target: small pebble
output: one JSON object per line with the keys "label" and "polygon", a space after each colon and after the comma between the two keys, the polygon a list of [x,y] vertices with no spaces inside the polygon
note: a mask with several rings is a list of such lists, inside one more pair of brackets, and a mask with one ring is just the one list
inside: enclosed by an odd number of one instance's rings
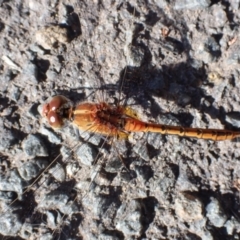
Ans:
{"label": "small pebble", "polygon": [[77,158],[81,161],[81,163],[87,166],[91,166],[96,158],[97,156],[97,152],[96,148],[88,144],[82,144],[76,151]]}
{"label": "small pebble", "polygon": [[143,229],[142,220],[141,221],[142,217],[141,205],[139,201],[135,200],[131,200],[130,202],[126,203],[122,203],[121,207],[118,209],[116,219],[116,227],[119,231],[123,232],[124,236],[129,239],[132,236],[140,236]]}
{"label": "small pebble", "polygon": [[194,9],[198,9],[205,8],[209,6],[210,6],[211,2],[210,0],[176,0],[175,2],[174,9],[179,10]]}
{"label": "small pebble", "polygon": [[51,50],[51,48],[56,46],[56,44],[63,43],[65,44],[69,42],[68,37],[67,29],[65,28],[61,28],[61,27],[57,25],[58,26],[47,26],[39,30],[35,33],[35,40],[37,44],[38,44],[47,50]]}
{"label": "small pebble", "polygon": [[61,139],[52,129],[50,130],[47,128],[43,126],[42,126],[39,131],[42,134],[47,136],[50,142],[55,144],[59,144],[61,143]]}
{"label": "small pebble", "polygon": [[8,213],[4,214],[1,214],[0,217],[0,234],[7,236],[17,236],[17,234],[20,230],[22,226],[22,223],[20,222],[20,218],[19,218],[15,215]]}
{"label": "small pebble", "polygon": [[206,215],[207,217],[214,226],[219,228],[223,226],[227,220],[227,217],[223,211],[217,199],[213,198],[212,197],[210,203],[206,206],[206,210],[207,214]]}
{"label": "small pebble", "polygon": [[203,218],[202,205],[201,201],[197,198],[189,195],[183,195],[184,194],[181,195],[175,199],[175,211],[178,216],[184,221],[188,222],[197,221]]}
{"label": "small pebble", "polygon": [[33,157],[40,156],[44,157],[48,156],[48,151],[45,145],[40,137],[36,135],[31,134],[29,135],[28,135],[26,139],[23,141],[22,146],[24,150],[27,155]]}

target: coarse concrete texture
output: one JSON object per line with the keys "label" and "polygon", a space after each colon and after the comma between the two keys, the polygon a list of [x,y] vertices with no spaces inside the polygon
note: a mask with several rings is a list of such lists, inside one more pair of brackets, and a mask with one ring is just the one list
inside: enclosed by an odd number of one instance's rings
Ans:
{"label": "coarse concrete texture", "polygon": [[[63,129],[53,130],[40,114],[44,101],[53,95],[60,94],[69,98],[75,103],[86,101],[97,103],[103,101],[109,104],[127,104],[138,118],[147,121],[180,126],[237,130],[240,125],[240,71],[240,35],[239,31],[240,15],[240,1],[186,0],[169,1],[165,0],[94,1],[62,0],[0,1],[0,46],[1,50],[0,67],[0,167],[0,239],[191,239],[240,239],[240,208],[239,201],[240,179],[240,144],[238,140],[218,142],[155,134],[131,133],[127,140],[119,140],[79,130],[67,123]],[[56,157],[58,161],[47,167]]]}

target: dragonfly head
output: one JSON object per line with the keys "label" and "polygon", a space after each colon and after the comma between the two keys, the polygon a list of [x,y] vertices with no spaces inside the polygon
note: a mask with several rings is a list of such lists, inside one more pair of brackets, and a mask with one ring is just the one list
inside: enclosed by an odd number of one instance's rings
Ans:
{"label": "dragonfly head", "polygon": [[63,127],[65,119],[69,119],[70,113],[72,109],[72,105],[71,101],[67,98],[61,95],[57,95],[53,97],[44,104],[42,110],[42,116],[46,118],[50,126],[54,128],[59,128]]}

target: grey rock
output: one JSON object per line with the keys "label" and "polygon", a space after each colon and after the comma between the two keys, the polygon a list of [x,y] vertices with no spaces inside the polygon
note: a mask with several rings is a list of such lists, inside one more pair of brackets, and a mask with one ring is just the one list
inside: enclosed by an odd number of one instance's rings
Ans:
{"label": "grey rock", "polygon": [[63,145],[60,150],[61,154],[63,159],[65,160],[71,157],[72,153],[72,150],[69,148]]}
{"label": "grey rock", "polygon": [[37,80],[38,74],[38,69],[36,65],[30,62],[29,62],[24,65],[23,70],[21,74],[21,78],[23,82],[29,82],[29,81],[33,84],[37,84],[38,82],[38,78]]}
{"label": "grey rock", "polygon": [[46,211],[47,221],[49,227],[50,225],[50,228],[55,229],[58,227],[58,224],[61,224],[61,214],[57,211],[55,216],[51,211]]}
{"label": "grey rock", "polygon": [[3,117],[6,117],[11,115],[14,110],[12,109],[14,108],[8,107],[4,109],[3,110],[1,113]]}
{"label": "grey rock", "polygon": [[141,143],[139,140],[138,144],[137,144],[133,147],[133,151],[137,154],[143,159],[146,161],[149,161],[150,159],[150,157],[148,151],[147,146],[145,141],[141,141]]}
{"label": "grey rock", "polygon": [[61,129],[61,132],[64,132],[65,136],[70,137],[72,145],[68,147],[76,148],[74,147],[78,145],[77,144],[79,145],[79,132],[77,128],[76,128],[71,124],[66,124],[66,126],[63,126],[65,127]]}
{"label": "grey rock", "polygon": [[164,225],[160,226],[157,226],[153,221],[149,226],[149,228],[148,228],[146,233],[147,239],[164,239],[165,237],[165,240],[167,235],[166,233]]}
{"label": "grey rock", "polygon": [[3,55],[1,58],[10,68],[18,71],[21,72],[21,67],[19,67],[19,65],[12,60],[9,56]]}
{"label": "grey rock", "polygon": [[75,176],[76,176],[77,173],[80,169],[80,167],[78,163],[76,162],[72,163],[68,163],[66,166],[66,175],[71,178]]}
{"label": "grey rock", "polygon": [[108,172],[112,173],[116,173],[120,171],[120,170],[123,166],[121,159],[114,157],[116,158],[112,158],[108,159],[107,164],[106,162],[105,170]]}
{"label": "grey rock", "polygon": [[2,175],[0,175],[0,182],[1,182],[0,186],[0,190],[3,191],[9,191],[18,192],[16,193],[21,194],[23,190],[23,183],[21,178],[17,172],[16,170],[11,170],[13,171],[8,172],[8,174],[4,176]]}
{"label": "grey rock", "polygon": [[121,173],[120,171],[120,176],[121,180],[122,180],[127,183],[131,181],[132,177],[130,172],[126,171],[122,171]]}
{"label": "grey rock", "polygon": [[237,11],[238,9],[239,11],[240,1],[240,0],[229,0],[229,2],[233,9]]}
{"label": "grey rock", "polygon": [[180,166],[179,170],[179,174],[176,185],[177,186],[179,191],[181,192],[188,191],[193,192],[197,192],[198,190],[197,186],[192,183],[191,182],[188,177],[188,173],[189,171],[188,167],[181,162],[179,165]]}
{"label": "grey rock", "polygon": [[176,0],[174,5],[174,9],[178,10],[189,9],[194,9],[205,8],[209,6],[210,6],[211,2],[210,0]]}
{"label": "grey rock", "polygon": [[[104,221],[108,221],[109,217],[109,214],[115,214],[118,208],[117,199],[117,198],[109,196],[108,194],[109,188],[105,186],[106,194],[101,194],[102,188],[97,185],[93,183],[91,188],[89,188],[89,183],[87,192],[88,190],[86,197],[82,198],[82,205],[95,216],[99,216],[97,217],[100,218]],[[109,220],[112,221],[112,220],[113,219]]]}
{"label": "grey rock", "polygon": [[212,61],[214,61],[218,59],[221,55],[221,50],[219,45],[216,40],[212,37],[210,37],[210,39],[209,37],[205,43],[204,48],[205,46],[205,51],[211,54],[212,57]]}
{"label": "grey rock", "polygon": [[53,235],[50,233],[43,233],[43,235],[42,233],[40,237],[39,235],[39,240],[48,240],[53,238]]}
{"label": "grey rock", "polygon": [[7,201],[10,202],[13,197],[13,192],[10,192],[6,191],[8,192],[2,191],[0,191],[0,200],[3,200],[7,202]]}
{"label": "grey rock", "polygon": [[6,129],[2,129],[0,136],[0,151],[7,151],[7,149],[8,149],[13,145],[16,140],[16,139],[12,131]]}
{"label": "grey rock", "polygon": [[76,151],[77,158],[81,161],[81,163],[87,166],[91,166],[96,158],[97,156],[97,152],[96,148],[95,148],[89,144],[82,144]]}
{"label": "grey rock", "polygon": [[85,131],[81,131],[81,130],[79,131],[82,138],[86,141],[96,146],[98,146],[100,143],[102,139],[103,138],[99,135],[94,134],[94,136],[92,133]]}
{"label": "grey rock", "polygon": [[10,81],[12,80],[13,70],[8,70],[4,75],[0,76],[0,87],[2,91],[6,91],[8,88]]}
{"label": "grey rock", "polygon": [[24,239],[32,239],[30,238],[34,236],[31,235],[34,235],[33,227],[32,225],[25,222],[22,226],[20,232],[19,231],[19,236]]}
{"label": "grey rock", "polygon": [[233,217],[225,223],[224,226],[226,228],[228,235],[233,235],[234,232],[238,233],[239,235],[240,231],[240,222],[236,219]]}
{"label": "grey rock", "polygon": [[66,176],[65,171],[62,165],[58,163],[55,166],[49,169],[49,173],[53,174],[52,175],[57,181],[62,182],[65,180]]}
{"label": "grey rock", "polygon": [[93,211],[95,214],[96,215],[101,217],[104,218],[104,216],[106,213],[106,212],[109,208],[111,206],[112,200],[106,196],[100,195],[99,196],[95,196],[94,201]]}
{"label": "grey rock", "polygon": [[21,167],[17,168],[17,169],[20,175],[24,180],[28,181],[36,177],[40,172],[40,171],[48,165],[47,162],[48,161],[40,160],[33,160],[35,161],[28,162],[24,164]]}
{"label": "grey rock", "polygon": [[188,194],[180,195],[175,199],[175,211],[178,216],[184,221],[188,222],[200,220],[203,218],[202,205],[201,201],[197,198]]}
{"label": "grey rock", "polygon": [[210,9],[211,11],[209,15],[209,25],[213,27],[214,28],[221,28],[225,26],[228,20],[226,11],[222,8],[221,4],[213,4]]}
{"label": "grey rock", "polygon": [[207,221],[207,220],[205,217],[199,220],[193,221],[192,221],[190,225],[189,232],[194,233],[197,237],[198,235],[200,239],[209,240],[213,240],[213,237],[210,231],[209,231],[205,228]]}
{"label": "grey rock", "polygon": [[40,137],[36,135],[31,134],[23,141],[22,146],[27,155],[31,156],[32,157],[40,156],[44,157],[48,156],[48,151],[45,145]]}
{"label": "grey rock", "polygon": [[19,218],[15,215],[8,213],[4,214],[1,214],[0,217],[0,232],[2,235],[11,236],[17,236],[17,234],[20,230],[22,226],[22,224],[19,220]]}
{"label": "grey rock", "polygon": [[163,8],[167,7],[167,1],[165,0],[160,0],[162,1],[156,0],[153,1],[157,4],[157,5],[159,8]]}
{"label": "grey rock", "polygon": [[46,51],[41,48],[37,45],[35,44],[31,44],[29,47],[29,49],[33,52],[35,52],[39,54],[40,56],[45,54]]}
{"label": "grey rock", "polygon": [[236,43],[230,47],[228,51],[227,58],[226,57],[225,61],[228,66],[234,65],[238,65],[240,62],[240,45],[237,43]]}
{"label": "grey rock", "polygon": [[44,48],[48,50],[60,43],[67,43],[68,41],[68,36],[67,29],[65,28],[61,28],[60,26],[56,25],[54,26],[47,26],[41,29],[36,32],[34,37],[37,44],[41,45]]}
{"label": "grey rock", "polygon": [[215,227],[222,227],[225,223],[227,219],[227,217],[223,211],[219,203],[216,198],[211,198],[211,201],[206,207],[207,214],[206,215],[211,222]]}
{"label": "grey rock", "polygon": [[141,180],[142,178],[144,182],[146,182],[150,179],[152,175],[152,170],[146,165],[142,165],[144,166],[136,166],[135,169],[137,176],[141,178]]}
{"label": "grey rock", "polygon": [[19,88],[19,87],[13,85],[10,90],[11,99],[17,102],[19,100],[21,93],[20,89]]}
{"label": "grey rock", "polygon": [[55,76],[58,77],[60,77],[57,74],[58,72],[59,74],[62,68],[62,64],[60,63],[60,59],[57,57],[53,55],[48,55],[47,58],[49,61],[51,65],[47,72],[50,72],[48,73],[50,74],[46,73],[48,77],[49,76],[50,78],[51,73],[53,77],[55,72]]}
{"label": "grey rock", "polygon": [[59,191],[55,191],[43,196],[35,198],[38,203],[38,208],[40,209],[44,209],[57,210],[63,213],[64,214],[70,215],[74,212],[73,211],[77,210],[75,204],[70,202],[68,202],[69,196]]}
{"label": "grey rock", "polygon": [[198,61],[199,60],[207,64],[212,62],[214,59],[209,51],[206,51],[206,49],[204,44],[203,42],[197,46],[199,47],[195,49],[194,54],[195,55],[199,56],[198,57]]}
{"label": "grey rock", "polygon": [[50,69],[50,71],[49,69],[46,73],[47,78],[50,80],[52,79],[53,80],[57,78],[58,76],[58,75],[55,71]]}
{"label": "grey rock", "polygon": [[202,240],[214,240],[213,236],[210,231],[205,230],[207,231],[202,231],[202,234],[200,235]]}
{"label": "grey rock", "polygon": [[162,146],[162,135],[161,135],[157,133],[148,133],[147,142],[156,149],[160,150]]}
{"label": "grey rock", "polygon": [[136,200],[133,200],[127,203],[122,203],[121,207],[119,209],[118,208],[115,225],[116,223],[116,228],[120,231],[125,235],[125,237],[129,239],[132,236],[136,236],[134,237],[140,236],[143,229],[143,226],[141,222],[142,215],[140,202]]}
{"label": "grey rock", "polygon": [[176,181],[175,176],[171,168],[167,167],[167,168],[162,169],[162,171],[158,173],[158,178],[157,176],[156,180],[154,179],[150,186],[150,190],[158,200],[159,201],[165,204],[170,203],[172,189],[174,188],[175,184]]}
{"label": "grey rock", "polygon": [[61,139],[55,132],[54,133],[52,129],[50,130],[47,128],[43,126],[42,126],[39,131],[41,134],[46,135],[51,143],[53,143],[57,144],[61,143]]}

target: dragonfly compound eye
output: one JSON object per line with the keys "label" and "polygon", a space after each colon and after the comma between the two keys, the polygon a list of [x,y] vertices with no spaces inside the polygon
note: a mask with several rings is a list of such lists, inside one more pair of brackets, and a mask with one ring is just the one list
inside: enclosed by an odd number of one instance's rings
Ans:
{"label": "dragonfly compound eye", "polygon": [[71,101],[67,98],[61,95],[56,95],[58,96],[54,96],[51,100],[48,105],[49,105],[49,111],[56,111],[63,106],[63,105],[68,103],[69,102]]}
{"label": "dragonfly compound eye", "polygon": [[57,96],[52,97],[47,103],[43,105],[42,114],[47,120],[50,125],[54,128],[58,128],[63,127],[64,123],[65,120],[70,118],[72,110],[72,102],[67,98],[61,95],[57,95]]}
{"label": "dragonfly compound eye", "polygon": [[63,117],[60,116],[57,112],[51,111],[50,111],[47,116],[48,123],[52,126],[51,127],[55,128],[59,128],[63,127],[64,124]]}

